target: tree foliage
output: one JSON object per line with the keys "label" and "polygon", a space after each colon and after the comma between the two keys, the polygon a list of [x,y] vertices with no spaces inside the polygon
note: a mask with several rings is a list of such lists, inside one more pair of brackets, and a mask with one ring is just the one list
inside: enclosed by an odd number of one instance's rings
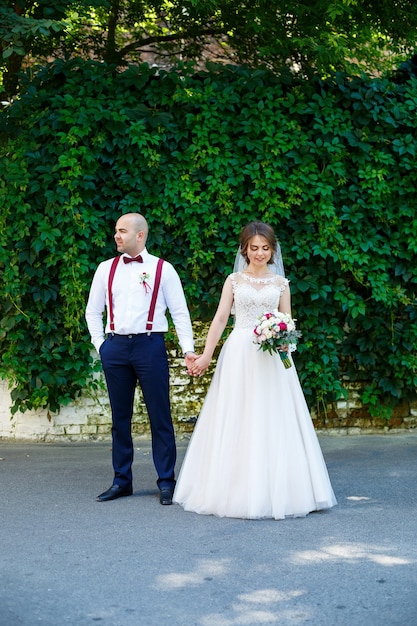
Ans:
{"label": "tree foliage", "polygon": [[416,43],[417,5],[410,0],[381,0],[377,3],[367,0],[311,0],[307,1],[258,0],[47,0],[3,0],[0,6],[0,49],[4,72],[4,87],[8,96],[14,95],[18,87],[18,74],[22,66],[28,67],[51,58],[67,59],[78,56],[88,59],[94,58],[118,66],[149,60],[149,54],[164,68],[178,60],[225,59],[234,63],[268,67],[281,76],[297,73],[306,77],[314,73],[324,74],[354,66],[372,72],[393,67],[413,49]]}
{"label": "tree foliage", "polygon": [[292,286],[294,313],[304,334],[296,357],[309,403],[341,397],[344,379],[366,383],[364,400],[377,409],[415,396],[417,378],[416,341],[417,229],[415,184],[417,80],[403,74],[397,84],[384,79],[350,78],[341,72],[326,80],[283,82],[269,71],[214,67],[206,72],[159,72],[144,65],[114,74],[103,62],[56,62],[40,72],[16,101],[1,114],[0,181],[0,254],[1,374],[12,380],[14,410],[49,406],[53,411],[84,388],[90,376],[90,346],[83,316],[87,294],[96,263],[115,254],[112,236],[114,223],[121,212],[142,211],[150,222],[150,249],[174,263],[181,275],[194,319],[209,317],[217,303],[224,277],[231,271],[240,228],[253,218],[273,223],[281,241],[285,263]]}

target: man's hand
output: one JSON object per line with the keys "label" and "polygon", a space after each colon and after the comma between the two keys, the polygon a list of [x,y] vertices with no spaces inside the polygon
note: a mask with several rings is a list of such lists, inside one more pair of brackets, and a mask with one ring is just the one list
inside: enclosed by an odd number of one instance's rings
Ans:
{"label": "man's hand", "polygon": [[187,353],[184,358],[187,369],[187,373],[192,376],[192,367],[194,362],[197,357],[197,355],[193,352],[187,352]]}

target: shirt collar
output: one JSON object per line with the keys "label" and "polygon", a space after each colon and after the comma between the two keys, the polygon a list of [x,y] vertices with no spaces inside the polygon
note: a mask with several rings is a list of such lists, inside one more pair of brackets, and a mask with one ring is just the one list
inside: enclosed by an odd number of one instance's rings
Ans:
{"label": "shirt collar", "polygon": [[[137,253],[141,255],[144,262],[148,260],[149,260],[150,255],[146,248],[145,248],[141,251],[143,252]],[[120,256],[124,257],[133,258],[132,256],[126,253],[124,253]],[[136,255],[135,255],[133,256],[138,256]]]}

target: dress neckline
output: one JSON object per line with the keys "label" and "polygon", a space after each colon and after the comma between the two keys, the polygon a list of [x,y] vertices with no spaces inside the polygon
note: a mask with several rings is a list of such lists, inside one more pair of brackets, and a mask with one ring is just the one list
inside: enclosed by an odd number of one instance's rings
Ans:
{"label": "dress neckline", "polygon": [[250,282],[257,283],[267,283],[271,282],[275,280],[277,276],[275,275],[265,278],[256,278],[248,275],[243,272],[238,273],[246,280]]}

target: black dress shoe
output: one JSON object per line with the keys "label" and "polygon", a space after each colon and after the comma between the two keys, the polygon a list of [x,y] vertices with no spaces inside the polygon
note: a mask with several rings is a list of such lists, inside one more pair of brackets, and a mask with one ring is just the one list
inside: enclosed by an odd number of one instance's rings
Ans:
{"label": "black dress shoe", "polygon": [[133,491],[131,485],[121,486],[114,483],[108,490],[97,496],[96,501],[100,502],[113,500],[121,497],[128,496],[132,495]]}
{"label": "black dress shoe", "polygon": [[160,490],[160,503],[163,505],[171,505],[172,503],[173,494],[173,490],[169,488],[164,488]]}

